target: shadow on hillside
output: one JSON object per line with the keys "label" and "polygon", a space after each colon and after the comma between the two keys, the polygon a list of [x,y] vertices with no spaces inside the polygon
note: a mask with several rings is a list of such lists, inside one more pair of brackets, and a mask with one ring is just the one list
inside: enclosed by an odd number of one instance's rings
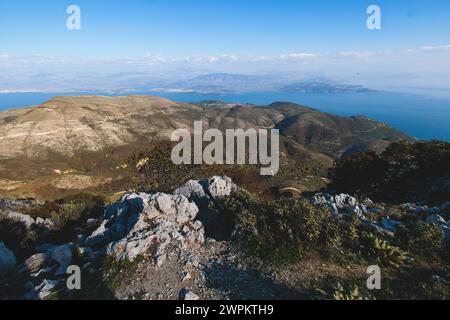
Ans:
{"label": "shadow on hillside", "polygon": [[254,269],[239,269],[230,265],[214,264],[205,270],[206,284],[207,286],[221,291],[227,294],[231,300],[286,300],[305,299],[304,294],[275,281],[269,277]]}
{"label": "shadow on hillside", "polygon": [[205,232],[205,237],[219,241],[226,241],[230,240],[233,231],[235,227],[235,223],[232,217],[227,217],[226,215],[222,215],[215,210],[211,209],[206,206],[199,205],[199,212],[196,219],[202,222]]}
{"label": "shadow on hillside", "polygon": [[29,256],[34,248],[33,248],[36,243],[36,240],[33,233],[30,232],[30,230],[24,222],[18,220],[7,218],[2,217],[0,220],[0,242],[3,242],[6,247],[14,253],[16,257],[19,261],[23,260]]}

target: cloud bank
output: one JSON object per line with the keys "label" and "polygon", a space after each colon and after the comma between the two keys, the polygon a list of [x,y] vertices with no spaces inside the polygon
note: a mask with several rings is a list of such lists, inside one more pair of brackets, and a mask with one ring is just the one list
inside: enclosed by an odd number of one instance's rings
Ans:
{"label": "cloud bank", "polygon": [[359,84],[380,87],[404,87],[413,86],[450,87],[450,45],[426,45],[416,48],[377,50],[379,51],[347,51],[328,53],[301,52],[272,55],[245,56],[232,54],[212,55],[197,55],[180,57],[151,54],[142,57],[92,60],[40,55],[18,56],[0,52],[0,91],[35,91],[102,90],[113,90],[119,88],[130,88],[154,86],[166,82],[189,78],[208,73],[232,73],[273,76],[281,76],[293,80],[312,75],[323,75],[348,81]]}

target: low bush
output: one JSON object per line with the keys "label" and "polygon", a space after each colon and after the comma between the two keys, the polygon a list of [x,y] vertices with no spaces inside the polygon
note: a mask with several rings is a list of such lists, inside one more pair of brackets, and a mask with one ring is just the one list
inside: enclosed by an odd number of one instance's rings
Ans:
{"label": "low bush", "polygon": [[390,264],[399,265],[403,264],[407,256],[407,253],[389,242],[385,240],[381,239],[374,235],[370,233],[362,232],[361,243],[363,248],[363,254],[367,257],[375,261],[376,263],[385,265]]}
{"label": "low bush", "polygon": [[429,258],[435,258],[443,252],[444,244],[444,239],[442,231],[435,225],[426,223],[422,221],[410,221],[402,225],[400,225],[396,234],[396,241],[399,246],[413,253]]}
{"label": "low bush", "polygon": [[362,290],[360,285],[358,285],[357,281],[343,281],[339,279],[327,279],[328,283],[323,284],[323,288],[316,288],[312,294],[313,298],[321,300],[372,300],[376,299],[366,290],[368,289]]}
{"label": "low bush", "polygon": [[342,253],[342,246],[358,247],[353,243],[359,238],[359,222],[355,219],[341,220],[331,215],[327,208],[318,208],[305,199],[282,199],[275,201],[260,201],[255,197],[244,191],[237,191],[231,197],[220,200],[218,206],[218,210],[222,216],[227,218],[234,225],[239,225],[244,232],[244,236],[241,242],[241,246],[247,253],[259,256],[276,264],[291,262],[300,258],[308,251],[316,251],[322,253],[326,251],[338,251]]}
{"label": "low bush", "polygon": [[332,182],[329,188],[339,192],[366,195],[376,200],[387,201],[393,203],[415,202],[422,201],[440,204],[450,198],[449,190],[445,187],[450,179],[450,143],[442,141],[430,141],[404,142],[392,143],[380,156],[370,151],[352,155],[336,161],[335,165],[329,172]]}

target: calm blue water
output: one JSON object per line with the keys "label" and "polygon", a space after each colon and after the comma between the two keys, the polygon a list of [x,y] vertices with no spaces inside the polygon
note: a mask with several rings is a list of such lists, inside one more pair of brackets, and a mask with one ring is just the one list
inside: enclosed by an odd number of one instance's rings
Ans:
{"label": "calm blue water", "polygon": [[[226,95],[214,94],[210,95],[187,93],[153,93],[147,94],[162,96],[176,101],[187,102],[196,102],[204,100],[220,100],[231,102],[251,103],[261,105],[269,104],[275,101],[289,101],[312,107],[322,111],[344,116],[357,115],[364,115],[376,120],[382,121],[407,133],[419,139],[438,139],[450,141],[450,98],[438,98],[409,94],[379,92],[350,94],[304,94],[269,92],[264,92]],[[37,93],[17,93],[13,94],[0,94],[0,111],[8,109],[40,104],[58,95],[77,95],[82,93],[67,94]]]}

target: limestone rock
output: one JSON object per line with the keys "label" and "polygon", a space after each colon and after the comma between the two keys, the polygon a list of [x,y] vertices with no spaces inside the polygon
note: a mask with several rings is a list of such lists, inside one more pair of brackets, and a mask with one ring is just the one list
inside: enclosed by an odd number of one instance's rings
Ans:
{"label": "limestone rock", "polygon": [[52,294],[54,294],[60,286],[62,281],[58,280],[52,280],[44,279],[42,283],[40,285],[33,288],[25,295],[25,299],[30,300],[44,300],[50,298]]}
{"label": "limestone rock", "polygon": [[174,191],[175,196],[176,195],[182,195],[189,199],[190,200],[195,202],[200,201],[204,201],[206,198],[208,201],[209,197],[207,195],[203,186],[199,180],[191,180],[187,182],[182,186]]}
{"label": "limestone rock", "polygon": [[71,244],[64,244],[66,245],[57,246],[53,248],[49,251],[50,257],[59,264],[59,268],[57,269],[55,274],[57,275],[61,275],[66,273],[68,267],[71,265],[73,257],[73,245]]}
{"label": "limestone rock", "polygon": [[200,300],[199,296],[192,292],[186,289],[182,289],[180,293],[180,298],[183,300],[189,301],[193,301]]}
{"label": "limestone rock", "polygon": [[402,223],[398,221],[390,218],[385,217],[379,224],[378,224],[381,228],[389,232],[395,233],[397,230],[397,226],[401,224]]}
{"label": "limestone rock", "polygon": [[210,196],[214,199],[222,198],[225,197],[230,196],[233,188],[233,184],[231,179],[228,177],[223,177],[215,176],[208,181],[208,191]]}
{"label": "limestone rock", "polygon": [[154,261],[158,265],[162,265],[166,259],[161,258],[166,255],[167,248],[172,244],[176,244],[181,250],[185,249],[190,245],[204,242],[204,231],[201,222],[195,221],[198,211],[198,207],[183,195],[170,195],[163,193],[148,194],[141,193],[124,196],[119,202],[106,208],[103,221],[98,228],[85,240],[88,245],[106,244],[106,254],[113,256],[119,260],[133,260],[138,256],[151,250],[158,258]]}
{"label": "limestone rock", "polygon": [[23,265],[23,269],[30,274],[35,274],[39,272],[41,270],[45,268],[49,261],[50,256],[46,253],[38,253],[33,255],[26,260]]}
{"label": "limestone rock", "polygon": [[436,214],[431,216],[430,215],[427,219],[427,222],[430,223],[432,223],[438,225],[446,225],[446,221],[440,215]]}
{"label": "limestone rock", "polygon": [[235,186],[230,178],[225,176],[221,177],[220,176],[216,176],[206,180],[191,180],[187,182],[182,186],[174,191],[174,195],[182,195],[189,199],[190,201],[194,201],[196,204],[201,206],[212,202],[217,199],[225,197],[230,196],[232,191],[235,187]]}
{"label": "limestone rock", "polygon": [[36,221],[32,218],[30,216],[15,212],[9,211],[8,211],[4,213],[4,216],[9,219],[16,221],[21,222],[29,229],[35,222]]}

